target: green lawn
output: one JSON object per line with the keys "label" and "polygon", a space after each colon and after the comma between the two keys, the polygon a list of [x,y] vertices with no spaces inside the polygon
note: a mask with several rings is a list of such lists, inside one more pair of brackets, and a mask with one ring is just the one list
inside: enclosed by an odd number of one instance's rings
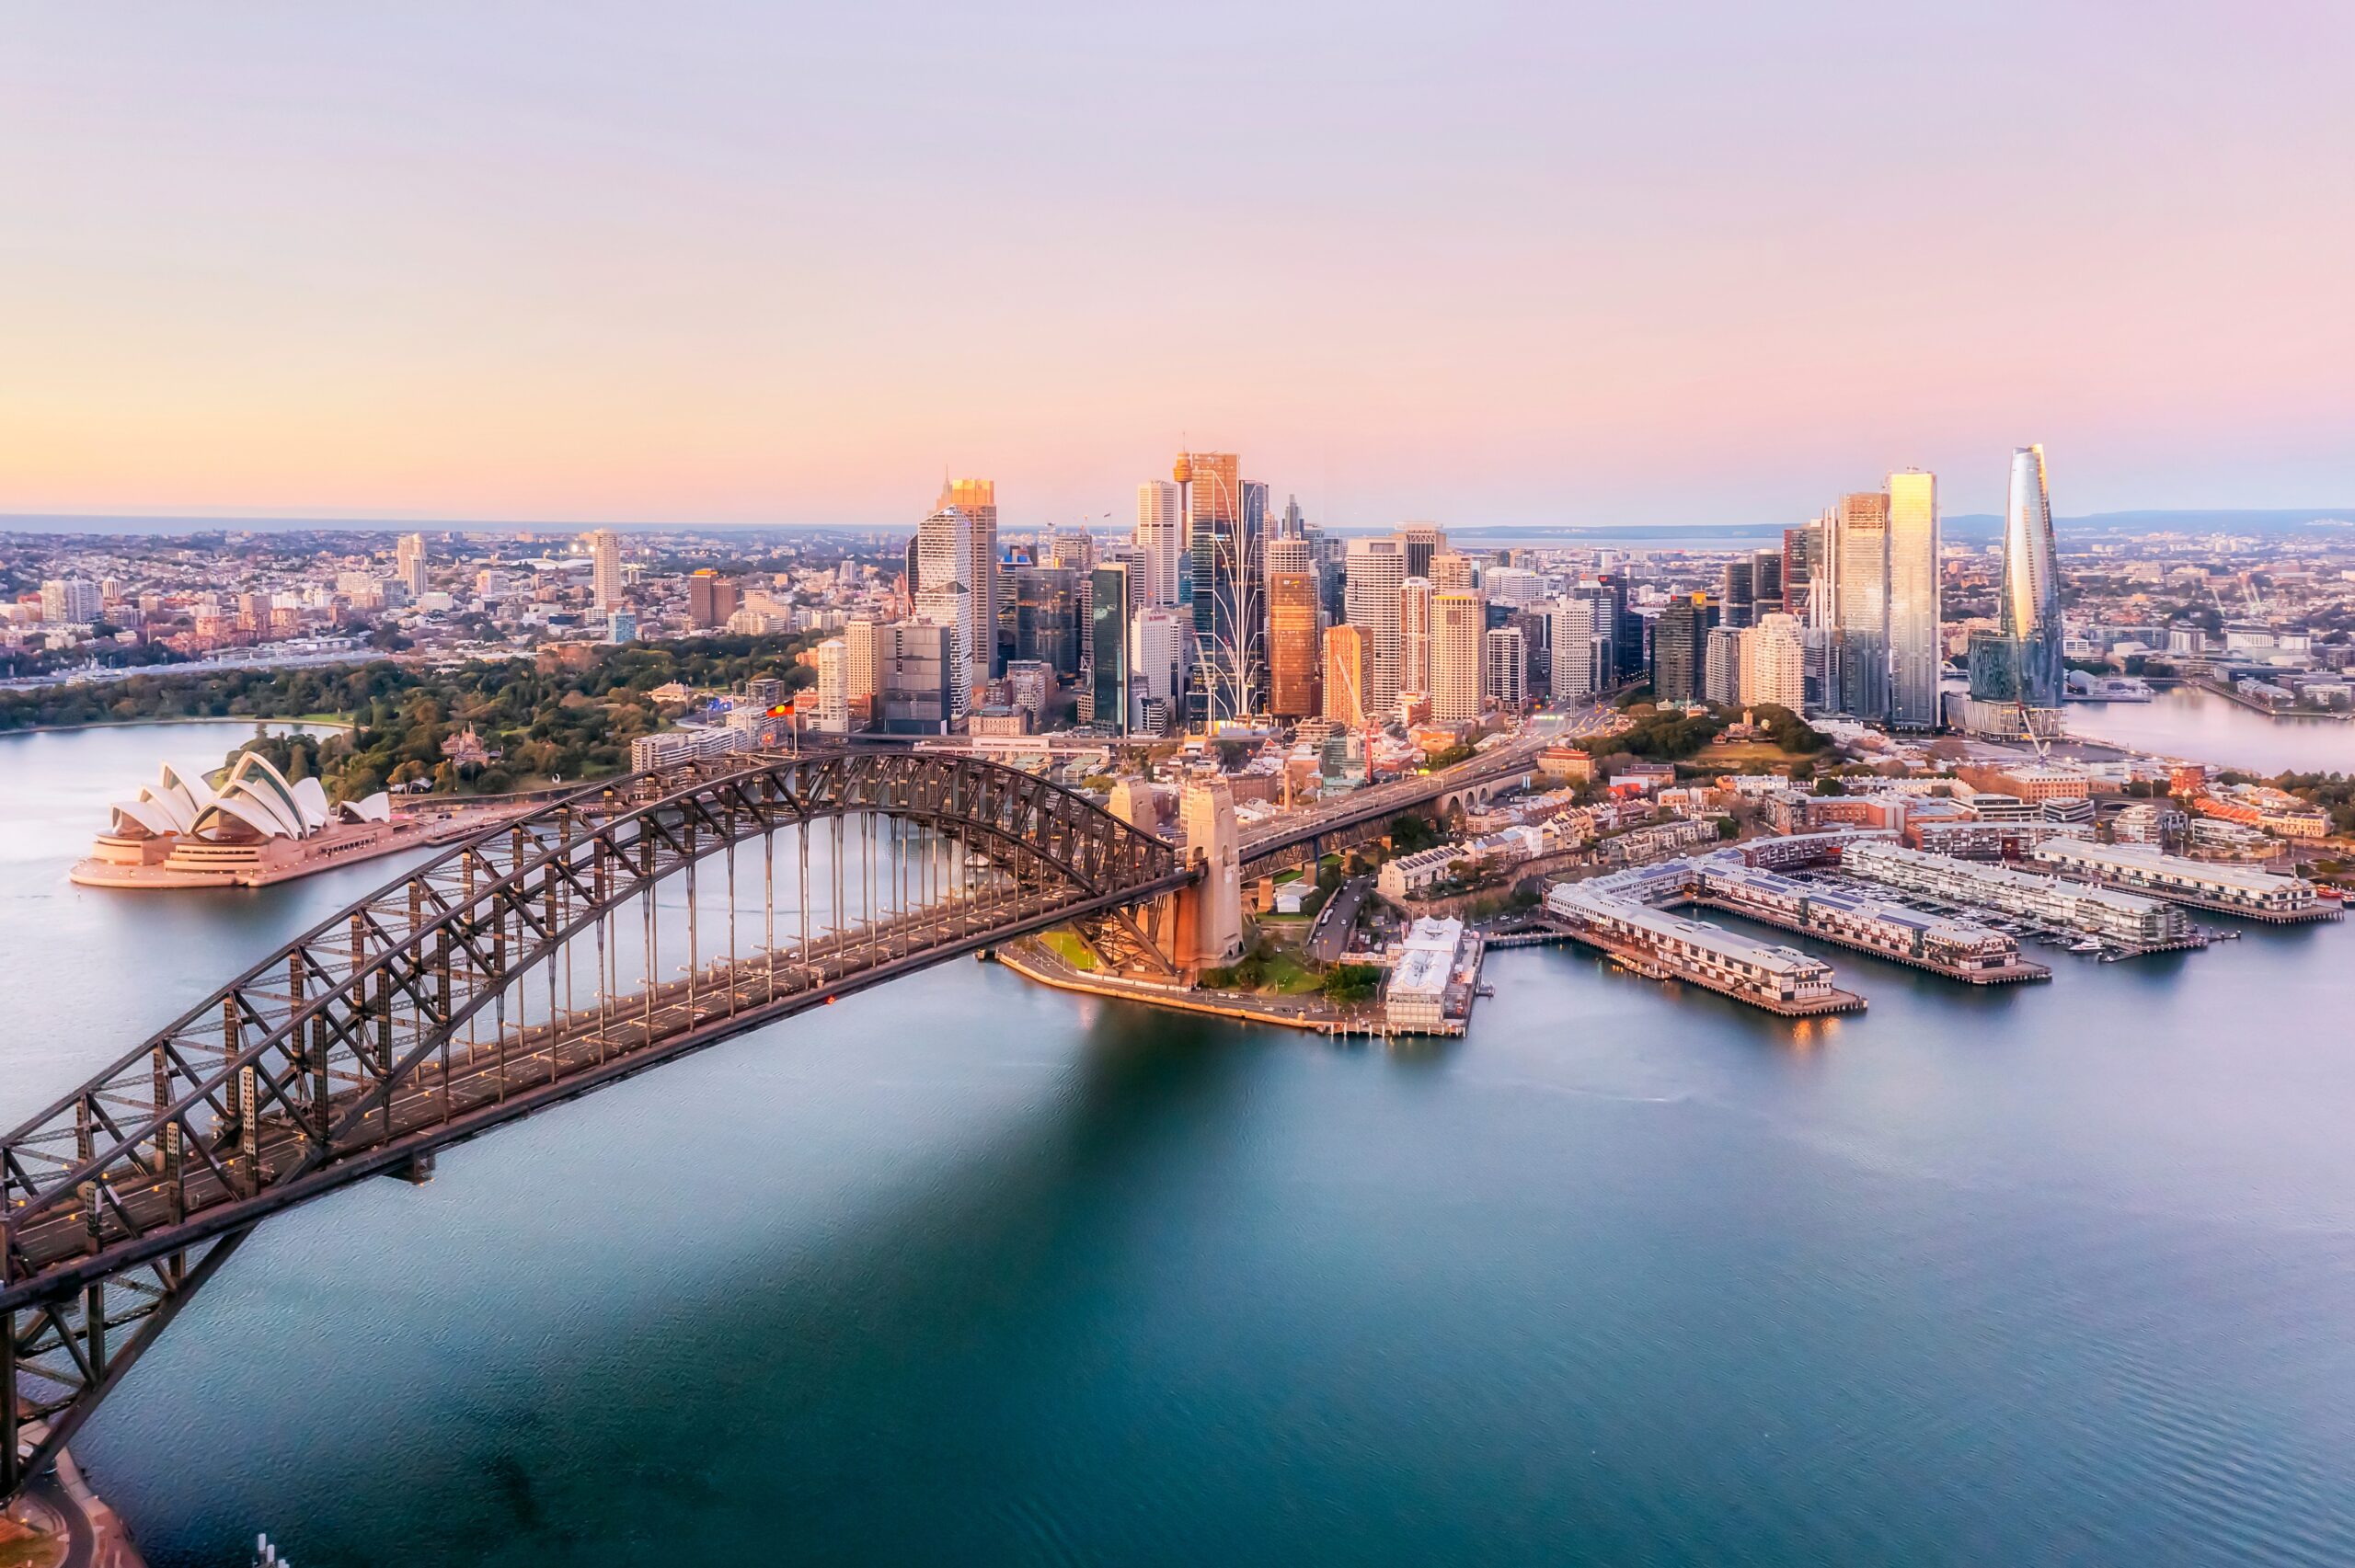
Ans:
{"label": "green lawn", "polygon": [[1260,990],[1268,993],[1286,996],[1315,993],[1323,989],[1323,977],[1305,966],[1291,953],[1280,951],[1266,964],[1266,978]]}
{"label": "green lawn", "polygon": [[1096,957],[1073,932],[1062,929],[1048,931],[1040,938],[1043,944],[1073,968],[1090,972],[1098,967]]}

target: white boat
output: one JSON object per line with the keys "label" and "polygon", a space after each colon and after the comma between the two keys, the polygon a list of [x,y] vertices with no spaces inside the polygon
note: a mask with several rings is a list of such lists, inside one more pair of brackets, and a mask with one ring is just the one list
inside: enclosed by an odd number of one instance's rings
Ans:
{"label": "white boat", "polygon": [[2099,953],[2103,951],[2103,944],[2095,939],[2087,938],[2070,944],[2068,950],[2080,953]]}

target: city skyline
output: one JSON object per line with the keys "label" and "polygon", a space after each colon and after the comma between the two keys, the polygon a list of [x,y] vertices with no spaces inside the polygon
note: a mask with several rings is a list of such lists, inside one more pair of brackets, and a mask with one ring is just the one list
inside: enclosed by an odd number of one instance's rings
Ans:
{"label": "city skyline", "polygon": [[[2355,38],[2342,11],[2276,11],[2225,36],[2196,13],[2110,21],[1995,7],[1940,18],[1821,4],[1685,23],[1635,16],[1223,15],[1220,67],[1172,55],[1156,22],[1044,7],[1009,19],[833,17],[817,28],[714,5],[642,27],[524,7],[496,22],[354,11],[226,20],[36,11],[0,65],[0,175],[20,236],[0,266],[17,374],[0,391],[0,499],[10,510],[595,521],[896,523],[943,464],[999,478],[1014,528],[1111,512],[1179,446],[1236,451],[1315,519],[1641,526],[1793,521],[1819,507],[1825,475],[1940,472],[1950,515],[2001,511],[2003,490],[1972,454],[2039,440],[2066,453],[2072,509],[2325,504],[2355,493],[2345,375],[2355,324],[2335,303],[2350,221],[2315,200],[2351,137],[2329,70]],[[1223,177],[1235,220],[1217,238],[1172,216],[1169,191]],[[929,241],[946,218],[959,239],[946,276]]]}

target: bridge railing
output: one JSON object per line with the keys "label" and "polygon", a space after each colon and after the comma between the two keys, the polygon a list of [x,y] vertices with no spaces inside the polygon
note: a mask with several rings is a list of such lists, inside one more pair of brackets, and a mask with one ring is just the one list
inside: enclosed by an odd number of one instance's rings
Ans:
{"label": "bridge railing", "polygon": [[[763,909],[775,910],[775,838],[792,830],[800,853],[798,970],[790,978],[804,988],[848,968],[859,929],[881,933],[857,962],[919,960],[925,942],[965,941],[997,923],[1040,923],[1065,910],[1098,910],[1175,885],[1186,876],[1175,852],[1057,785],[976,759],[898,752],[766,758],[718,776],[664,775],[646,801],[629,802],[631,780],[585,790],[447,850],[299,937],[0,1141],[0,1373],[17,1396],[0,1404],[0,1482],[7,1489],[59,1442],[258,1218],[459,1131],[467,1113],[488,1126],[568,1073],[603,1082],[608,1048],[649,1048],[707,1025],[695,992],[704,967],[695,933],[696,864],[726,849],[729,983],[737,976],[737,843],[764,841]],[[871,864],[855,926],[844,885],[842,823],[850,818],[906,823],[964,848],[918,864],[928,887],[884,887],[879,921]],[[643,1013],[620,1021],[617,911],[629,905],[644,918]],[[686,979],[669,979],[655,889],[678,876],[688,886]],[[833,824],[831,941],[809,932],[810,831]],[[777,1002],[781,943],[764,922],[768,1004]],[[590,1013],[574,981],[593,931]],[[986,869],[986,904],[960,868],[969,857]],[[923,911],[961,905],[954,922]]]}

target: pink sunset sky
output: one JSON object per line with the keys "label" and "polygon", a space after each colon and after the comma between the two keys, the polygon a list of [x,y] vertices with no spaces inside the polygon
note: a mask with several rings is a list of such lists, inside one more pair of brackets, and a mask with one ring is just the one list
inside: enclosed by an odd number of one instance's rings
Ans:
{"label": "pink sunset sky", "polygon": [[1328,522],[1681,524],[1792,521],[1898,465],[1936,469],[1948,512],[1995,509],[2012,446],[2047,444],[2058,510],[2355,504],[2355,7],[2327,4],[1451,6],[386,5],[19,6],[0,74],[0,512],[201,512],[488,520],[906,523],[923,512],[944,469],[995,477],[1007,526],[1117,515],[1181,442],[1242,452],[1246,470]]}

